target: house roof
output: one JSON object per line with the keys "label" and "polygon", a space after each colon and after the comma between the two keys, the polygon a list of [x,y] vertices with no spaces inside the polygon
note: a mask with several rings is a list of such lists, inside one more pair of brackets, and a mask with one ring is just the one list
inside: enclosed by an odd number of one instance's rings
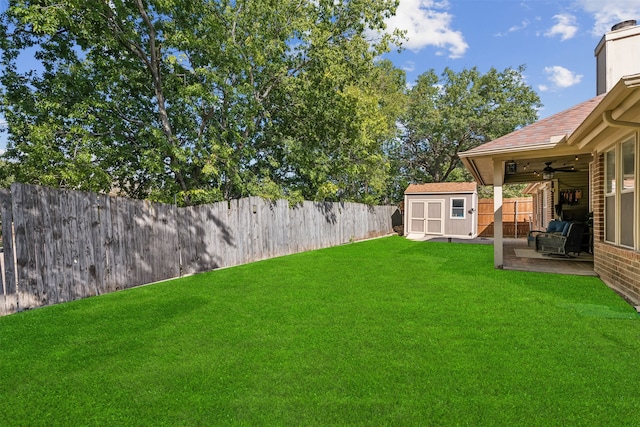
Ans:
{"label": "house roof", "polygon": [[561,112],[524,127],[506,135],[464,152],[459,153],[460,158],[479,184],[486,185],[493,185],[494,169],[494,161],[516,161],[520,159],[538,160],[542,166],[535,169],[542,169],[545,161],[550,160],[554,156],[576,154],[577,149],[568,145],[567,140],[583,123],[602,102],[606,98],[606,94],[601,94]]}
{"label": "house roof", "polygon": [[581,150],[588,150],[592,152],[602,151],[618,139],[625,136],[633,129],[640,129],[640,74],[623,76],[616,85],[607,92],[606,96],[599,104],[567,139],[567,144]]}
{"label": "house roof", "polygon": [[522,148],[554,146],[576,130],[588,116],[600,103],[605,96],[603,94],[583,102],[563,111],[524,127],[494,140],[481,145],[465,152],[460,153],[460,157],[468,157],[485,153],[517,151]]}
{"label": "house roof", "polygon": [[474,193],[477,189],[477,182],[444,182],[442,183],[436,183],[414,184],[409,185],[405,191],[405,194],[419,194],[442,193]]}

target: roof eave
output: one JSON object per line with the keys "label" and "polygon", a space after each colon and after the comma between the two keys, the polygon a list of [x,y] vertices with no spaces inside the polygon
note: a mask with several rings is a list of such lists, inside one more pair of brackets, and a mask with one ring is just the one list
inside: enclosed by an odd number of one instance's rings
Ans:
{"label": "roof eave", "polygon": [[[464,152],[458,154],[461,159],[464,159],[469,157],[488,156],[499,154],[502,155],[506,155],[531,151],[537,151],[541,150],[552,149],[562,142],[566,141],[566,136],[553,137],[550,142],[526,145],[527,146],[504,148],[506,147],[498,148],[494,148],[482,150],[478,150],[474,149]],[[477,148],[483,147],[481,146]]]}
{"label": "roof eave", "polygon": [[630,92],[640,88],[640,73],[622,77],[618,83],[610,90],[596,107],[571,134],[567,138],[567,145],[576,147],[583,149],[589,145],[594,141],[599,133],[598,129],[606,127],[606,116],[611,114],[612,110],[616,109],[629,96]]}
{"label": "roof eave", "polygon": [[477,183],[479,185],[487,185],[484,180],[476,166],[474,161],[470,158],[466,157],[460,157],[460,158],[464,165],[471,173],[474,179]]}

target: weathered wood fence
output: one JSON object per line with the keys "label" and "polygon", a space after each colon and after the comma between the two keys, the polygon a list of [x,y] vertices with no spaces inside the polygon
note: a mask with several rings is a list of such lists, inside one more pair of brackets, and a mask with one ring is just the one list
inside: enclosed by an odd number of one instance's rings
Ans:
{"label": "weathered wood fence", "polygon": [[10,190],[0,190],[0,213],[2,221],[3,248],[0,303],[0,315],[27,309],[111,292],[171,278],[303,251],[328,247],[356,240],[392,233],[392,216],[398,208],[391,206],[370,206],[352,203],[306,202],[291,209],[285,200],[270,202],[257,197],[184,208],[163,204],[90,193],[19,184],[13,184]]}
{"label": "weathered wood fence", "polygon": [[[506,237],[523,237],[527,235],[529,231],[531,218],[533,214],[533,205],[532,198],[508,198],[503,200],[503,235]],[[478,236],[485,237],[494,237],[494,199],[478,199]]]}

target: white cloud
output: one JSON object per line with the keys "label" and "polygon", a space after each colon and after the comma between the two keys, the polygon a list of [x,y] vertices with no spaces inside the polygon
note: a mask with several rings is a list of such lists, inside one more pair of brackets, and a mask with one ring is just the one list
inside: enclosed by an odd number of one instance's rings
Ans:
{"label": "white cloud", "polygon": [[433,46],[447,51],[450,58],[458,58],[463,56],[468,47],[461,32],[452,30],[451,25],[454,16],[445,11],[450,7],[448,1],[422,0],[400,0],[396,15],[387,20],[387,29],[390,33],[396,28],[405,31],[407,40],[402,44],[406,48],[417,52],[428,46]]}
{"label": "white cloud", "polygon": [[578,28],[576,24],[576,17],[572,15],[568,14],[558,14],[552,18],[557,21],[555,25],[548,30],[544,35],[548,37],[560,36],[562,41],[564,41],[573,38],[577,32]]}
{"label": "white cloud", "polygon": [[592,14],[594,18],[594,25],[592,29],[592,33],[597,36],[601,36],[610,31],[612,26],[620,22],[632,19],[637,19],[640,15],[640,0],[609,1],[597,0],[577,0],[576,4],[586,12]]}
{"label": "white cloud", "polygon": [[[575,85],[581,82],[583,76],[575,73],[561,66],[557,66],[545,67],[544,71],[547,76],[547,79],[552,83],[555,88],[567,88]],[[540,85],[539,88],[542,91],[551,90],[547,85]]]}
{"label": "white cloud", "polygon": [[524,29],[528,27],[530,23],[529,20],[525,20],[521,22],[520,25],[515,25],[509,28],[508,32],[511,33]]}
{"label": "white cloud", "polygon": [[495,34],[496,37],[502,37],[507,36],[511,33],[526,29],[530,24],[530,20],[524,20],[518,25],[514,25],[508,29],[506,33],[504,32],[500,32]]}
{"label": "white cloud", "polygon": [[6,127],[7,125],[7,123],[5,119],[4,118],[0,118],[0,128]]}
{"label": "white cloud", "polygon": [[407,61],[403,67],[401,68],[406,72],[413,72],[415,69],[415,62],[411,61]]}

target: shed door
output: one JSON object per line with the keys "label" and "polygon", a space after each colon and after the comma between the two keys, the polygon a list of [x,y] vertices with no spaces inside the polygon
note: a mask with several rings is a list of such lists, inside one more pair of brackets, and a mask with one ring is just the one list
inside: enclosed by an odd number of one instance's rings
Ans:
{"label": "shed door", "polygon": [[444,200],[429,200],[425,201],[410,201],[409,233],[430,234],[442,235],[444,232]]}
{"label": "shed door", "polygon": [[409,229],[409,233],[417,233],[424,234],[425,232],[426,206],[426,202],[422,201],[410,201],[410,208]]}
{"label": "shed door", "polygon": [[426,234],[433,234],[440,235],[444,234],[444,200],[434,200],[432,201],[426,201],[427,205],[426,209],[427,213],[426,222]]}

